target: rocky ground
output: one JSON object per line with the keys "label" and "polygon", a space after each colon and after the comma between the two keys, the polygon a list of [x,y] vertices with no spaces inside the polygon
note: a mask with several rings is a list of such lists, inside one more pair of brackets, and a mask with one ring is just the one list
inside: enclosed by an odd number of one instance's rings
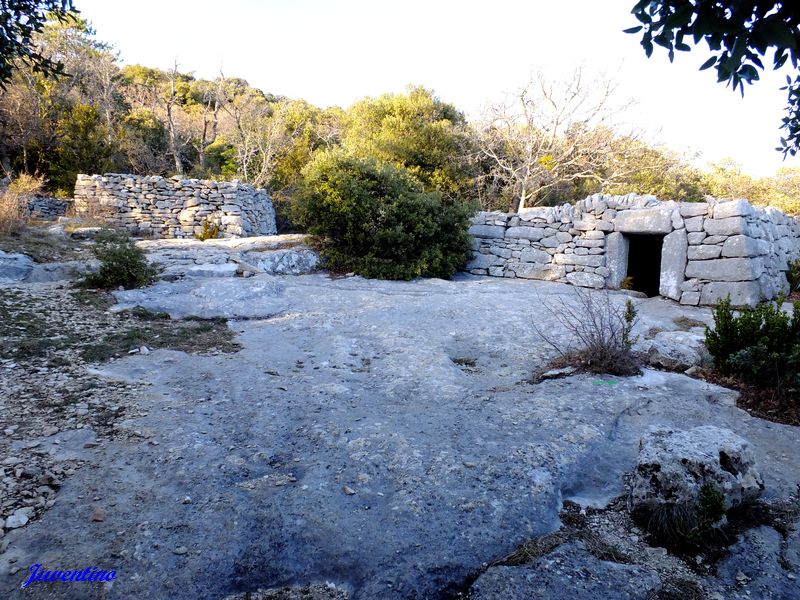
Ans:
{"label": "rocky ground", "polygon": [[[259,274],[250,277],[184,278],[139,291],[117,292],[114,307],[101,296],[80,294],[63,284],[7,284],[0,288],[1,335],[0,398],[3,536],[0,540],[0,596],[11,598],[494,598],[797,598],[800,540],[789,508],[741,529],[726,557],[678,556],[653,546],[629,516],[622,500],[642,435],[656,428],[682,429],[712,423],[750,440],[766,485],[765,506],[791,507],[797,496],[800,429],[755,418],[736,407],[734,392],[682,374],[645,369],[640,376],[622,378],[581,374],[533,383],[531,378],[554,356],[536,330],[563,337],[548,307],[577,302],[575,288],[559,284],[464,277],[452,281],[376,282],[354,277],[333,279],[323,274],[294,277]],[[710,321],[710,312],[657,299],[637,299],[639,349],[681,363],[687,343],[696,354],[700,325]],[[29,566],[36,563],[67,570],[95,565],[118,572],[114,583],[39,583],[20,590]],[[655,350],[652,344],[662,332],[673,332]]]}
{"label": "rocky ground", "polygon": [[[108,312],[114,298],[102,293],[77,290],[66,284],[31,284],[25,286],[0,288],[0,384],[2,403],[0,449],[4,477],[1,483],[0,516],[6,516],[5,527],[9,530],[24,526],[55,504],[57,492],[64,479],[74,474],[104,439],[142,438],[141,432],[126,429],[122,424],[126,418],[137,415],[134,401],[144,384],[108,381],[94,374],[88,365],[130,354],[150,352],[151,347],[178,347],[190,351],[218,352],[239,349],[223,320],[172,322],[164,315],[154,315],[144,311]],[[6,549],[9,540],[0,540],[0,548]]]}

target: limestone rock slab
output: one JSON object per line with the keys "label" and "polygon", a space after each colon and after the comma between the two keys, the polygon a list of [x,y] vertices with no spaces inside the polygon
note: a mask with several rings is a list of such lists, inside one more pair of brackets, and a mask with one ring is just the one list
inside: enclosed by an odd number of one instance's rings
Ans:
{"label": "limestone rock slab", "polygon": [[21,281],[25,279],[34,268],[34,262],[29,256],[18,253],[7,253],[0,250],[0,282],[7,283]]}
{"label": "limestone rock slab", "polygon": [[704,202],[685,202],[680,204],[679,212],[684,218],[688,217],[707,216],[709,205]]}
{"label": "limestone rock slab", "polygon": [[722,246],[716,245],[700,245],[688,247],[688,260],[706,260],[719,258],[722,251]]}
{"label": "limestone rock slab", "polygon": [[[510,227],[505,231],[505,237],[510,238],[524,239],[536,241],[541,240],[545,235],[544,230],[540,228],[520,226]],[[501,235],[497,237],[502,237],[502,233]]]}
{"label": "limestone rock slab", "polygon": [[551,255],[543,250],[533,248],[529,248],[522,251],[520,257],[520,261],[524,262],[528,262],[549,263],[551,259]]}
{"label": "limestone rock slab", "polygon": [[738,199],[739,200],[734,200],[716,203],[713,208],[713,215],[714,219],[720,219],[740,216],[744,217],[752,215],[753,210],[752,206],[746,200]]}
{"label": "limestone rock slab", "polygon": [[653,208],[647,209],[621,211],[617,215],[615,221],[615,231],[623,233],[648,233],[652,234],[665,233],[669,233],[673,230],[672,219],[672,211],[667,209]]}
{"label": "limestone rock slab", "polygon": [[644,600],[659,587],[660,579],[656,573],[643,567],[600,560],[587,551],[584,542],[574,542],[559,547],[554,551],[539,558],[529,565],[491,567],[474,582],[469,597],[473,600],[564,600],[568,598],[572,600]]}
{"label": "limestone rock slab", "polygon": [[608,234],[606,238],[606,266],[610,271],[608,278],[608,285],[612,288],[619,288],[627,273],[627,269],[629,246],[629,242],[622,233],[616,232]]}
{"label": "limestone rock slab", "polygon": [[223,263],[221,264],[202,264],[192,266],[186,269],[185,275],[188,277],[234,277],[239,267],[234,263]]}
{"label": "limestone rock slab", "polygon": [[633,511],[643,510],[649,512],[667,504],[692,504],[698,499],[701,487],[708,484],[723,495],[726,509],[754,501],[764,490],[764,481],[756,466],[754,454],[749,442],[727,429],[707,425],[681,431],[655,431],[641,438],[639,455],[632,479],[628,507]]}
{"label": "limestone rock slab", "polygon": [[504,261],[499,257],[493,254],[488,254],[476,253],[466,266],[466,270],[481,269],[486,269],[492,266],[499,265]]}
{"label": "limestone rock slab", "polygon": [[474,237],[485,238],[503,238],[506,230],[503,226],[484,225],[472,225],[467,232]]}
{"label": "limestone rock slab", "polygon": [[319,266],[319,257],[317,253],[309,248],[294,248],[260,253],[253,253],[246,256],[247,260],[253,262],[262,272],[278,275],[299,275],[311,273],[317,270]]}
{"label": "limestone rock slab", "polygon": [[684,272],[686,268],[688,245],[687,233],[684,228],[673,232],[664,237],[662,248],[661,267],[659,290],[660,295],[676,300],[681,298],[681,285],[684,279]]}
{"label": "limestone rock slab", "polygon": [[[636,350],[644,354],[649,364],[657,367],[682,371],[694,366],[707,366],[711,364],[711,357],[705,346],[703,333],[685,331],[664,331],[656,334],[653,339],[643,341],[637,344]],[[689,297],[686,304],[690,304]],[[696,297],[699,301],[699,293]],[[680,303],[684,303],[682,297]]]}
{"label": "limestone rock slab", "polygon": [[757,239],[744,235],[735,235],[726,240],[722,247],[722,257],[755,257],[766,253],[765,248],[761,245]]}
{"label": "limestone rock slab", "polygon": [[687,264],[685,274],[687,278],[695,277],[712,281],[746,281],[758,279],[763,272],[763,264],[759,259],[737,258],[722,258],[710,260],[694,261],[690,260]]}
{"label": "limestone rock slab", "polygon": [[753,306],[759,302],[760,298],[760,287],[758,281],[747,281],[743,282],[711,282],[704,285],[700,297],[700,302],[705,305],[713,305],[729,296],[733,306]]}
{"label": "limestone rock slab", "polygon": [[564,277],[566,273],[565,266],[536,263],[510,263],[509,267],[519,278],[553,281]]}
{"label": "limestone rock slab", "polygon": [[705,219],[703,227],[708,234],[714,236],[721,235],[726,236],[733,235],[748,234],[748,225],[746,219],[740,216],[734,216],[732,217],[716,219]]}
{"label": "limestone rock slab", "polygon": [[684,223],[687,231],[694,233],[702,231],[705,218],[703,216],[694,217],[685,219]]}
{"label": "limestone rock slab", "polygon": [[581,287],[588,287],[596,289],[604,288],[605,278],[597,274],[584,272],[573,272],[566,274],[566,279],[572,284]]}

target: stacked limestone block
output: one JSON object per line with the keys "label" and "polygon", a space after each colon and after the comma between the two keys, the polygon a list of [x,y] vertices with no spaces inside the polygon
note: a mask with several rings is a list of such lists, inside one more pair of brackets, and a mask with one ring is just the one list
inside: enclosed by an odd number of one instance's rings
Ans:
{"label": "stacked limestone block", "polygon": [[115,174],[99,175],[78,175],[75,190],[75,208],[78,216],[96,215],[106,220],[113,226],[124,228],[133,233],[163,238],[190,238],[201,232],[204,222],[216,224],[222,237],[242,237],[260,235],[272,235],[276,233],[275,212],[270,196],[267,192],[236,180],[229,182]]}
{"label": "stacked limestone block", "polygon": [[769,299],[789,290],[785,274],[789,261],[800,256],[800,222],[773,208],[758,208],[741,199],[729,202],[686,204],[681,208],[687,213],[686,224],[688,243],[686,278],[681,287],[683,293],[680,301],[685,304],[712,304],[729,293],[733,303],[739,305],[752,305],[760,299]]}
{"label": "stacked limestone block", "polygon": [[517,214],[497,213],[479,213],[473,217],[470,233],[473,237],[474,260],[467,265],[467,270],[474,274],[560,281],[584,287],[604,288],[612,272],[606,262],[606,244],[613,241],[614,224],[618,211],[634,207],[643,208],[657,202],[653,197],[623,196],[616,197],[595,195],[573,205],[527,208]]}
{"label": "stacked limestone block", "polygon": [[735,305],[752,305],[762,298],[772,298],[787,288],[785,273],[789,260],[800,256],[800,222],[774,209],[755,208],[745,201],[691,203],[659,202],[654,196],[613,196],[596,194],[573,205],[524,209],[518,214],[487,212],[475,214],[470,230],[473,240],[474,257],[466,269],[473,274],[558,281],[591,288],[618,288],[626,274],[628,259],[628,234],[663,235],[660,294],[686,304],[712,304],[729,294]]}
{"label": "stacked limestone block", "polygon": [[50,220],[56,219],[57,217],[65,215],[69,207],[69,201],[55,198],[40,196],[34,196],[27,201],[26,211],[28,216],[35,218]]}

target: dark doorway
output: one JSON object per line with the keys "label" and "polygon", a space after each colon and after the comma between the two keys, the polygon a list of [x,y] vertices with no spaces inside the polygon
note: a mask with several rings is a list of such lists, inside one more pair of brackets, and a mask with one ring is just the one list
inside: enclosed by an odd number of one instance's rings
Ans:
{"label": "dark doorway", "polygon": [[630,289],[644,293],[649,297],[659,295],[662,247],[664,235],[625,234],[629,242],[627,275],[630,279],[629,283]]}

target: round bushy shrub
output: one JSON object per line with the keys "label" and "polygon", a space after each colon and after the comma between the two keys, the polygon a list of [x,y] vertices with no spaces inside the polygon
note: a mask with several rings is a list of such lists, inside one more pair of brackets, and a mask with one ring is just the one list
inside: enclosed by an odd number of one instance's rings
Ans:
{"label": "round bushy shrub", "polygon": [[295,220],[313,234],[323,238],[322,253],[328,268],[337,271],[352,271],[366,277],[388,279],[410,279],[417,276],[449,278],[464,266],[470,255],[470,241],[467,231],[472,207],[464,203],[445,199],[437,192],[424,192],[421,184],[403,168],[369,159],[352,156],[341,150],[320,153],[304,169],[295,210]]}
{"label": "round bushy shrub", "polygon": [[113,289],[119,287],[130,289],[147,286],[154,282],[158,274],[157,269],[148,263],[145,252],[134,244],[134,242],[123,235],[110,231],[103,231],[98,236],[93,252],[100,261],[100,266],[98,272],[87,275],[82,282],[83,287],[103,289]]}

